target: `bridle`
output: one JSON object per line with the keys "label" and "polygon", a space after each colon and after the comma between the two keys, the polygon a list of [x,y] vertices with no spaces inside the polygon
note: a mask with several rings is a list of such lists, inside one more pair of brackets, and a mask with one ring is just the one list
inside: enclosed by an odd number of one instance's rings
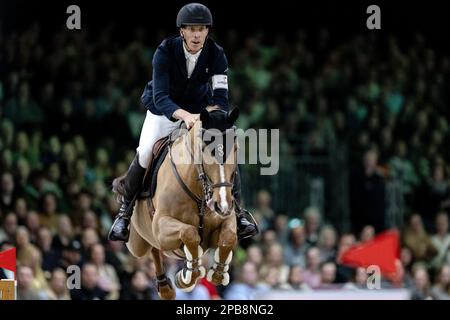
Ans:
{"label": "bridle", "polygon": [[[182,138],[184,136],[181,136],[174,140],[171,138],[168,146],[169,150],[169,157],[172,170],[178,182],[187,195],[197,203],[200,221],[199,226],[199,233],[202,238],[202,230],[204,226],[204,216],[206,204],[212,199],[213,191],[214,189],[223,187],[228,188],[232,188],[234,185],[234,180],[237,169],[237,161],[235,163],[235,167],[232,174],[231,182],[224,182],[214,183],[205,170],[203,158],[203,154],[205,147],[202,142],[201,155],[201,163],[196,163],[194,155],[188,146],[187,147],[190,157],[196,168],[198,176],[197,179],[201,184],[202,188],[202,195],[198,196],[190,190],[181,177],[178,171],[172,155],[172,145],[178,138]],[[236,141],[234,141],[234,146],[233,151],[235,160],[237,160],[237,154]],[[231,129],[233,132],[233,139],[236,140],[236,128],[234,125]],[[225,130],[221,132],[222,136],[226,135],[230,129]],[[201,128],[201,136],[208,129]]]}

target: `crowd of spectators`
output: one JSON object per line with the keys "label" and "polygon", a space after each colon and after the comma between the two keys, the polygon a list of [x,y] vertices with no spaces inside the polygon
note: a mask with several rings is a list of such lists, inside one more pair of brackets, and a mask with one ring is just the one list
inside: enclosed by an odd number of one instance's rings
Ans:
{"label": "crowd of spectators", "polygon": [[[395,283],[385,280],[383,287],[408,288],[413,299],[450,299],[450,242],[449,219],[450,197],[450,148],[448,97],[450,58],[435,50],[417,33],[405,45],[398,38],[357,35],[335,42],[327,29],[314,33],[299,31],[291,36],[266,37],[262,31],[243,38],[233,29],[216,39],[226,50],[230,66],[230,101],[242,109],[238,125],[243,128],[279,128],[282,154],[297,156],[303,152],[324,153],[329,145],[348,145],[351,230],[339,230],[325,219],[326,214],[314,207],[302,208],[293,216],[284,214],[271,206],[272,192],[261,189],[255,199],[245,199],[248,207],[252,207],[263,232],[256,238],[243,242],[236,250],[231,270],[232,282],[227,288],[215,287],[203,279],[192,293],[177,292],[179,299],[250,299],[270,290],[307,291],[334,288],[364,290],[368,276],[366,270],[340,265],[339,256],[352,245],[369,241],[378,233],[387,229],[386,214],[387,181],[400,181],[406,217],[401,229],[401,280]],[[50,34],[43,33],[38,23],[20,32],[0,35],[0,251],[17,247],[18,299],[157,299],[155,267],[150,258],[137,259],[131,256],[123,243],[107,241],[106,236],[119,207],[111,191],[111,181],[125,172],[133,158],[145,112],[139,101],[146,82],[150,79],[152,54],[165,33],[152,37],[140,27],[122,43],[114,38],[114,26],[105,27],[99,33],[57,31]],[[80,289],[69,289],[71,268],[78,265],[81,276]],[[167,259],[168,274],[180,267],[179,262]],[[306,137],[305,144],[298,145],[298,136]],[[7,276],[8,271],[0,269],[0,275]]]}

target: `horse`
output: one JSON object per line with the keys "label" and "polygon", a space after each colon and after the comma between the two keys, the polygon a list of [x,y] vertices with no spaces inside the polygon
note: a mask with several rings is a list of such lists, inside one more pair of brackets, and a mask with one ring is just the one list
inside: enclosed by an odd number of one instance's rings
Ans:
{"label": "horse", "polygon": [[[140,258],[148,255],[153,258],[156,269],[158,293],[161,299],[175,299],[176,293],[170,279],[165,273],[163,262],[164,256],[173,257],[184,260],[184,267],[174,275],[175,285],[181,290],[187,292],[192,291],[200,279],[206,276],[209,281],[216,285],[228,285],[230,279],[228,271],[233,254],[233,250],[237,243],[236,224],[236,215],[232,191],[234,176],[237,169],[237,146],[234,124],[239,115],[239,109],[235,108],[228,112],[215,107],[208,107],[203,110],[191,129],[169,143],[168,151],[157,173],[154,195],[147,200],[137,199],[131,220],[129,238],[126,246],[133,256]],[[221,137],[227,140],[227,151],[223,153],[223,144],[211,151],[204,139],[206,132],[218,132]],[[214,250],[214,262],[207,272],[201,258],[208,249]],[[120,194],[120,183],[122,178],[114,179],[113,190],[116,194]],[[173,161],[176,156],[178,161]]]}

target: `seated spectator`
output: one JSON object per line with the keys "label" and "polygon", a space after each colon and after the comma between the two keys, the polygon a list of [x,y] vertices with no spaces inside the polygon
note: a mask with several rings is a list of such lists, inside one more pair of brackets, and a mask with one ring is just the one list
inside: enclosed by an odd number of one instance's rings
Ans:
{"label": "seated spectator", "polygon": [[297,290],[308,291],[313,290],[304,282],[303,271],[302,267],[298,265],[294,265],[290,267],[289,273],[288,282],[280,286],[280,289],[291,290]]}
{"label": "seated spectator", "polygon": [[411,291],[411,300],[423,300],[430,299],[431,297],[429,276],[426,268],[423,265],[417,264],[413,268],[413,277],[414,281],[412,290]]}
{"label": "seated spectator", "polygon": [[60,251],[65,247],[67,247],[73,239],[74,237],[74,232],[70,218],[66,215],[62,215],[58,217],[57,231],[53,239],[52,245],[55,250]]}
{"label": "seated spectator", "polygon": [[284,260],[287,265],[295,265],[297,264],[303,267],[307,266],[306,265],[305,260],[305,256],[306,252],[309,247],[308,243],[306,242],[306,238],[305,229],[301,221],[297,219],[290,223],[291,224],[289,237],[289,241],[287,245],[284,250]]}
{"label": "seated spectator", "polygon": [[246,261],[248,261],[254,263],[258,271],[261,267],[263,262],[263,254],[261,249],[260,246],[256,245],[252,245],[246,250],[247,256]]}
{"label": "seated spectator", "polygon": [[68,287],[67,286],[67,276],[66,272],[62,269],[61,268],[57,268],[53,270],[49,283],[51,292],[51,299],[54,300],[71,300],[71,298]]}
{"label": "seated spectator", "polygon": [[91,263],[86,263],[82,266],[81,275],[81,289],[72,289],[70,292],[72,300],[105,300],[110,292],[105,291],[99,287],[99,276],[97,266]]}
{"label": "seated spectator", "polygon": [[18,223],[16,214],[12,212],[9,212],[4,218],[2,228],[0,228],[0,242],[8,241],[11,242],[15,242],[16,236],[16,232],[18,227]]}
{"label": "seated spectator", "polygon": [[444,264],[450,265],[450,241],[449,222],[449,218],[447,213],[443,211],[437,213],[435,227],[436,225],[436,233],[431,237],[431,241],[434,246],[438,252],[436,256],[432,262],[432,267],[436,269],[440,268]]}
{"label": "seated spectator", "polygon": [[321,274],[320,275],[320,285],[315,288],[319,289],[328,289],[333,288],[335,287],[336,275],[336,264],[333,262],[327,262],[323,263],[320,269]]}
{"label": "seated spectator", "polygon": [[237,281],[233,281],[226,289],[225,294],[225,299],[230,300],[252,300],[258,292],[264,290],[264,286],[262,286],[257,282],[259,281],[258,274],[255,264],[251,262],[245,262],[238,273],[239,277]]}
{"label": "seated spectator", "polygon": [[17,300],[41,300],[45,297],[40,293],[40,291],[33,286],[34,278],[33,272],[31,268],[27,266],[19,265],[17,269]]}
{"label": "seated spectator", "polygon": [[425,230],[420,216],[419,214],[412,214],[409,219],[409,223],[406,228],[403,234],[403,243],[412,251],[415,261],[429,261],[437,254],[437,250],[432,243],[431,239]]}
{"label": "seated spectator", "polygon": [[337,243],[337,235],[336,231],[334,227],[330,225],[326,225],[321,228],[319,235],[319,238],[317,244],[317,246],[320,252],[320,258],[321,262],[328,261],[333,261],[336,259],[337,249],[336,251]]}
{"label": "seated spectator", "polygon": [[43,195],[41,202],[41,209],[39,217],[41,225],[47,227],[53,232],[57,231],[58,223],[58,219],[59,215],[57,212],[58,204],[58,200],[55,194],[48,192]]}
{"label": "seated spectator", "polygon": [[41,227],[39,230],[37,240],[37,245],[40,250],[42,254],[42,269],[46,271],[51,271],[58,266],[59,261],[61,257],[60,256],[60,252],[52,248],[52,237],[51,233],[49,229],[45,227]]}
{"label": "seated spectator", "polygon": [[436,300],[450,300],[450,265],[445,264],[439,269],[437,274],[435,283],[431,289],[431,296]]}
{"label": "seated spectator", "polygon": [[89,253],[90,258],[89,261],[97,267],[98,275],[98,284],[99,288],[107,292],[109,292],[108,297],[109,300],[115,300],[119,298],[120,283],[116,272],[114,268],[109,264],[105,263],[105,251],[103,245],[99,243],[96,243],[89,247]]}
{"label": "seated spectator", "polygon": [[284,263],[283,254],[283,247],[278,243],[274,243],[268,248],[265,254],[263,263],[259,273],[263,274],[267,274],[269,269],[274,267],[278,272],[278,280],[280,284],[287,282],[288,275],[289,271],[289,266]]}
{"label": "seated spectator", "polygon": [[360,242],[362,243],[370,241],[374,239],[375,235],[375,229],[374,227],[370,225],[367,225],[363,227],[363,228],[360,235]]}
{"label": "seated spectator", "polygon": [[306,209],[305,209],[304,213],[305,229],[305,234],[307,243],[312,246],[316,245],[317,241],[318,241],[322,217],[321,219],[321,214],[318,208],[314,207],[310,207]]}
{"label": "seated spectator", "polygon": [[271,206],[271,195],[268,191],[264,190],[260,190],[257,194],[256,199],[256,203],[254,211],[254,216],[258,223],[261,230],[261,232],[271,227],[271,222],[274,216],[274,212]]}
{"label": "seated spectator", "polygon": [[355,290],[356,289],[368,289],[368,283],[367,285],[368,275],[366,269],[361,267],[357,267],[359,268],[354,269],[354,275],[351,280],[345,284],[343,288]]}
{"label": "seated spectator", "polygon": [[0,212],[9,212],[13,210],[14,203],[17,196],[17,192],[15,189],[14,176],[9,172],[4,172],[0,178]]}
{"label": "seated spectator", "polygon": [[150,281],[144,271],[136,270],[133,274],[131,278],[131,286],[122,292],[120,296],[120,300],[157,300],[157,294],[155,297],[155,292],[150,286]]}
{"label": "seated spectator", "polygon": [[33,244],[37,242],[38,234],[40,227],[39,215],[38,215],[36,211],[29,211],[26,217],[25,224],[29,234],[30,240]]}
{"label": "seated spectator", "polygon": [[321,273],[320,268],[321,264],[320,253],[319,249],[316,247],[310,247],[306,253],[306,268],[303,272],[303,277],[305,284],[314,289],[314,288],[318,287],[321,283]]}
{"label": "seated spectator", "polygon": [[83,258],[81,252],[81,243],[77,240],[72,240],[68,245],[63,247],[61,250],[61,258],[58,264],[59,267],[65,270],[70,266],[71,266],[75,265],[80,267],[83,263]]}

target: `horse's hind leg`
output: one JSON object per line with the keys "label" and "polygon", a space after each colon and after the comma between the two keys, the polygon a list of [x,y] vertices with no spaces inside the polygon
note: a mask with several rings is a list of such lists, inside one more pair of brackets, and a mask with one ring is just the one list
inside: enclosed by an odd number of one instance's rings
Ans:
{"label": "horse's hind leg", "polygon": [[196,227],[181,222],[171,217],[165,216],[158,221],[160,233],[158,238],[162,249],[167,250],[176,250],[183,244],[184,244],[183,248],[186,256],[186,264],[175,276],[175,283],[177,287],[184,291],[189,292],[193,290],[199,278],[205,277],[206,269],[201,264],[201,256],[203,255],[203,251],[200,245],[201,240]]}
{"label": "horse's hind leg", "polygon": [[148,252],[151,247],[149,243],[138,234],[138,233],[131,222],[130,227],[130,234],[128,242],[126,244],[127,247],[134,257],[139,258],[141,258],[145,256]]}
{"label": "horse's hind leg", "polygon": [[237,242],[236,227],[236,219],[234,218],[224,221],[219,232],[219,241],[218,241],[214,256],[214,263],[208,272],[207,276],[207,280],[217,285],[228,285],[230,279],[228,271],[230,262],[231,262],[233,252],[232,251],[235,246]]}
{"label": "horse's hind leg", "polygon": [[176,294],[171,281],[170,278],[166,277],[166,276],[163,264],[163,259],[161,253],[161,251],[153,247],[151,251],[156,269],[157,281],[157,285],[158,293],[161,299],[168,300],[175,300]]}

